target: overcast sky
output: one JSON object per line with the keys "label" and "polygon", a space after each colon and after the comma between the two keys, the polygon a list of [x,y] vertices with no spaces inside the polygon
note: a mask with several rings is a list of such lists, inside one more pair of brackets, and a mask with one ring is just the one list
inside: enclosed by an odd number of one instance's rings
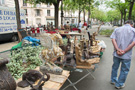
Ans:
{"label": "overcast sky", "polygon": [[[99,6],[99,9],[104,11],[108,11],[112,9],[105,6],[107,5],[103,4]],[[124,2],[126,1],[124,0],[120,0]],[[107,0],[110,1],[114,1],[112,0]]]}

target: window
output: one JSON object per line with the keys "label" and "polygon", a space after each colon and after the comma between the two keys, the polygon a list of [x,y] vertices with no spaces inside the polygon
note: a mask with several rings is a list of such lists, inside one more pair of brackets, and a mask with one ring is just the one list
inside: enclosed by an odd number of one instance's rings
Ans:
{"label": "window", "polygon": [[23,6],[27,6],[26,0],[23,0]]}
{"label": "window", "polygon": [[28,15],[27,10],[28,9],[24,9],[25,11],[25,15]]}
{"label": "window", "polygon": [[50,16],[50,10],[47,10],[47,16]]}
{"label": "window", "polygon": [[37,25],[41,23],[41,19],[39,17],[38,19],[37,17],[36,22]]}
{"label": "window", "polygon": [[0,5],[1,5],[5,4],[5,0],[0,0]]}
{"label": "window", "polygon": [[38,9],[36,9],[36,16],[40,16],[40,10]]}
{"label": "window", "polygon": [[28,24],[28,18],[26,18],[26,24]]}

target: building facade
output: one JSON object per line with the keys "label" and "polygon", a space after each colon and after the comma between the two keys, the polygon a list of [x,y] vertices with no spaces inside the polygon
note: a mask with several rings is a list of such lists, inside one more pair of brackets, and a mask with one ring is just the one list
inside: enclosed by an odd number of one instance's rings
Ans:
{"label": "building facade", "polygon": [[[47,25],[47,23],[49,23],[53,22],[53,26],[55,24],[55,20],[54,15],[55,15],[54,6],[52,5],[47,4],[49,5],[47,5],[42,3],[40,4],[35,5],[35,6],[31,4],[27,3],[26,4],[26,0],[19,0],[20,9],[24,9],[26,13],[26,22],[27,26],[33,26],[37,27],[39,24],[43,25]],[[78,24],[78,11],[75,11],[74,13],[71,11],[66,12],[64,11],[63,25],[64,24],[66,24],[67,20],[70,24],[74,23],[72,24]],[[15,5],[14,0],[0,0],[0,6],[11,7],[15,7]],[[61,24],[61,10],[59,10],[59,27]],[[80,14],[81,18],[82,24],[84,20],[83,19],[83,13]],[[87,16],[87,13],[85,17],[86,21],[87,21],[88,14]],[[61,6],[61,3],[60,4]]]}
{"label": "building facade", "polygon": [[20,0],[21,7],[20,5],[20,7],[26,11],[26,21],[27,25],[31,26],[35,26],[36,28],[39,24],[43,25],[47,25],[48,21],[49,23],[53,22],[54,25],[54,6],[53,5],[49,5],[48,3],[48,5],[44,4],[40,3],[42,4],[38,4],[34,6],[35,5],[30,4],[25,2],[25,0]]}
{"label": "building facade", "polygon": [[[48,21],[50,24],[52,21],[54,25],[54,6],[52,5],[39,4],[35,5],[35,6],[28,3],[27,4],[25,0],[19,0],[19,3],[20,9],[24,9],[26,13],[26,24],[29,26],[33,26],[37,27],[39,23],[40,24],[43,25],[47,25]],[[15,7],[15,5],[14,0],[0,0],[0,6],[9,7]]]}

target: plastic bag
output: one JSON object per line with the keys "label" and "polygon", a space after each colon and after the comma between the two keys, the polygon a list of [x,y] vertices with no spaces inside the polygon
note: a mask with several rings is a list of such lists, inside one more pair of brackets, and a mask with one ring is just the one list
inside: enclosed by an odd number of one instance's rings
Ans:
{"label": "plastic bag", "polygon": [[98,44],[100,46],[102,47],[100,48],[106,48],[107,47],[104,41],[102,39]]}

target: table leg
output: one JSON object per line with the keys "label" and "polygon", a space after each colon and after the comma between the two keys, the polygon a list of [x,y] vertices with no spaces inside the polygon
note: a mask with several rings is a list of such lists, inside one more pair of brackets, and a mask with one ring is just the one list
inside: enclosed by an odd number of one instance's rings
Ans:
{"label": "table leg", "polygon": [[73,86],[75,90],[79,90],[74,86],[76,85],[69,80],[71,79],[66,79],[68,80],[70,84],[68,85],[63,89],[61,90],[66,90],[68,87]]}
{"label": "table leg", "polygon": [[95,79],[94,75],[92,75],[92,73],[87,69],[86,69],[91,76],[92,76],[93,80]]}
{"label": "table leg", "polygon": [[68,79],[68,80],[70,84],[63,89],[61,90],[64,90],[71,86],[73,86],[75,90],[79,90],[75,87],[75,85],[84,79],[88,76],[91,75],[94,80],[96,78],[92,75],[91,71],[90,71],[87,69],[86,69],[88,73],[77,81],[73,83]]}

